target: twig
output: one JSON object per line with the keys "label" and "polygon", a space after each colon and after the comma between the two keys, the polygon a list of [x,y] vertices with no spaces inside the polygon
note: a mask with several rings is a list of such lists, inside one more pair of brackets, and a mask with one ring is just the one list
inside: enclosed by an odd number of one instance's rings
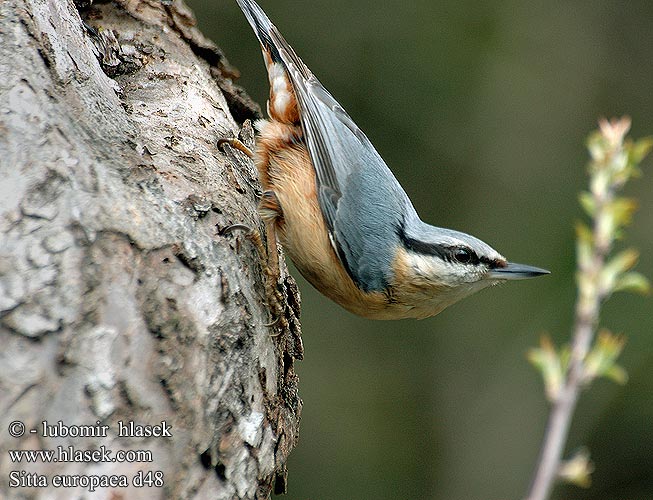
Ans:
{"label": "twig", "polygon": [[[584,380],[584,361],[589,351],[598,322],[601,299],[598,287],[586,287],[590,290],[579,289],[579,295],[576,305],[575,322],[572,349],[567,379],[559,391],[554,401],[547,425],[542,450],[528,496],[526,500],[546,500],[549,496],[557,477],[571,421]],[[581,269],[580,273],[584,273],[593,281],[597,281],[600,270],[604,267],[607,251],[601,251],[597,250],[592,267],[588,269]]]}
{"label": "twig", "polygon": [[592,155],[590,193],[586,195],[583,206],[593,219],[592,233],[583,226],[579,226],[578,267],[577,281],[578,289],[571,351],[562,383],[548,391],[552,406],[544,437],[542,449],[526,500],[546,500],[559,476],[563,453],[572,417],[582,388],[600,373],[589,373],[587,361],[598,324],[601,303],[614,291],[620,289],[618,283],[634,263],[624,256],[616,267],[617,257],[611,263],[606,262],[620,228],[628,222],[633,206],[618,213],[616,199],[621,203],[620,207],[625,207],[629,201],[615,198],[616,191],[635,173],[639,155],[630,156],[630,146],[624,151],[624,138],[630,127],[630,119],[624,118],[614,122],[600,121],[600,136],[595,136],[595,144],[589,143]]}

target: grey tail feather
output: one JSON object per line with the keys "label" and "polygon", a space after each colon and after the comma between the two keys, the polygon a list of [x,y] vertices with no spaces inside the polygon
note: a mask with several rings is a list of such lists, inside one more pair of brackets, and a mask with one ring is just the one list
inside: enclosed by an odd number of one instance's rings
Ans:
{"label": "grey tail feather", "polygon": [[258,4],[252,0],[236,0],[247,19],[262,46],[269,50],[273,61],[284,63],[274,40],[275,36],[280,37],[279,32]]}

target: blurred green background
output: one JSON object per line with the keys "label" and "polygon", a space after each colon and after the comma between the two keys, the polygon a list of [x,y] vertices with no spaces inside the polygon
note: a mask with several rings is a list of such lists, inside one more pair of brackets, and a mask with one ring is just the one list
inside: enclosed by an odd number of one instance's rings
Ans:
{"label": "blurred green background", "polygon": [[[653,134],[653,3],[649,0],[612,1],[484,2],[453,0],[378,1],[366,0],[260,0],[263,7],[304,60],[375,144],[427,222],[476,234],[513,260],[551,269],[552,276],[486,290],[450,308],[437,317],[423,321],[377,322],[356,318],[318,294],[296,273],[303,295],[303,336],[307,355],[298,368],[304,406],[299,447],[291,454],[288,499],[462,499],[466,500],[519,499],[525,493],[539,449],[548,410],[539,376],[524,356],[546,330],[560,343],[569,337],[574,299],[574,222],[581,217],[576,195],[586,185],[584,140],[600,116],[632,115],[634,137]],[[602,324],[630,338],[620,362],[632,377],[625,387],[601,380],[583,395],[572,426],[567,453],[587,444],[597,467],[590,490],[559,486],[555,499],[641,500],[653,498],[653,305],[652,298],[618,294],[603,309]],[[242,74],[240,82],[260,104],[267,100],[267,81],[257,42],[234,0],[189,0],[203,31],[219,45]],[[627,194],[640,198],[640,208],[627,240],[643,252],[638,269],[653,277],[653,169],[650,159],[644,165],[645,176],[628,187]]]}

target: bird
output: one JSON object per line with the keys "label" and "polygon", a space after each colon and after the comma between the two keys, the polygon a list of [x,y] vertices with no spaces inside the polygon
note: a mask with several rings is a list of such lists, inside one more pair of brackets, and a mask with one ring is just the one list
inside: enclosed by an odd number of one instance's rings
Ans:
{"label": "bird", "polygon": [[313,74],[254,0],[236,0],[259,41],[267,71],[270,89],[267,105],[268,118],[256,121],[257,138],[254,152],[236,139],[225,141],[254,158],[262,188],[259,213],[266,226],[268,267],[274,280],[279,276],[277,239],[300,273],[321,293],[354,314],[370,319],[391,320],[411,318],[422,319],[436,315],[447,307],[484,288],[511,280],[524,279],[549,274],[546,269],[510,262],[488,244],[473,236],[455,230],[437,227],[422,221],[408,196],[368,138]]}

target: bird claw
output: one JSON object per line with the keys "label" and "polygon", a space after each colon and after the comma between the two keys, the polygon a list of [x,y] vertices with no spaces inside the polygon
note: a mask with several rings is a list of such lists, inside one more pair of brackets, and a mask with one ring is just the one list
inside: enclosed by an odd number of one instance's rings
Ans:
{"label": "bird claw", "polygon": [[250,158],[254,159],[254,154],[243,142],[238,139],[234,138],[220,138],[217,142],[217,147],[224,151],[223,145],[227,144],[236,149],[244,153]]}
{"label": "bird claw", "polygon": [[221,236],[228,235],[232,233],[236,230],[242,230],[247,233],[251,233],[255,231],[255,230],[248,226],[243,224],[233,224],[219,230],[218,233]]}
{"label": "bird claw", "polygon": [[[274,320],[268,323],[264,323],[263,326],[266,327],[272,327],[276,325],[280,320],[280,316],[277,316]],[[276,336],[279,334],[276,334],[272,336]]]}

